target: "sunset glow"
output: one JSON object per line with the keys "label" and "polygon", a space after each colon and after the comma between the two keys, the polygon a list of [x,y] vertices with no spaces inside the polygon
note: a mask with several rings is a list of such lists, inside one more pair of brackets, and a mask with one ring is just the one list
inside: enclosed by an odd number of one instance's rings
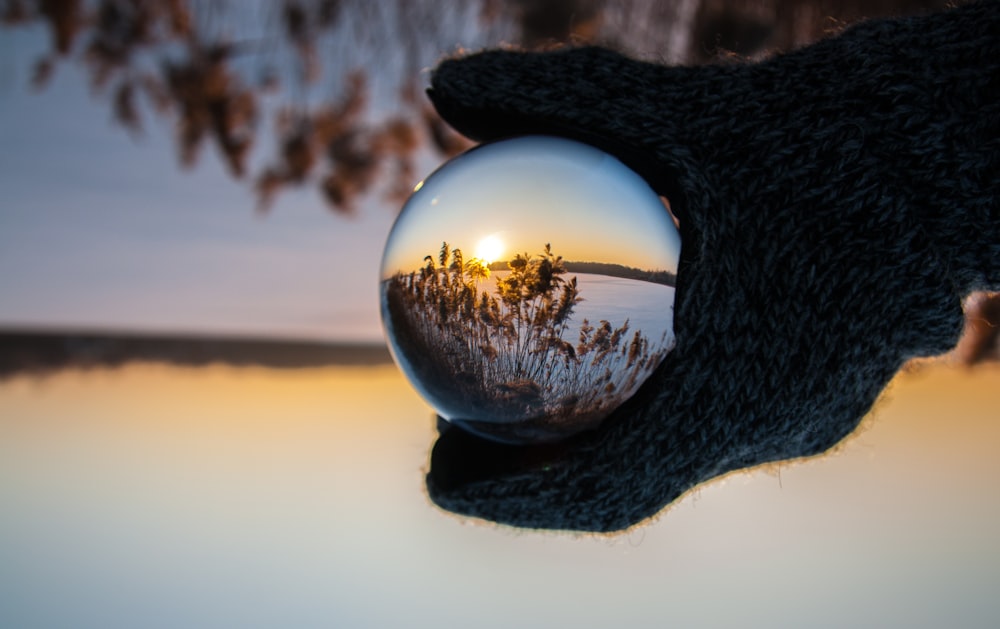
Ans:
{"label": "sunset glow", "polygon": [[477,243],[475,251],[475,257],[483,261],[487,265],[499,259],[504,254],[504,244],[495,233],[484,238]]}
{"label": "sunset glow", "polygon": [[509,260],[515,253],[538,257],[547,242],[567,261],[615,264],[642,270],[675,273],[680,249],[680,237],[661,200],[640,177],[616,159],[589,146],[557,138],[533,136],[480,146],[458,157],[428,176],[420,190],[410,197],[389,233],[382,265],[382,280],[398,272],[409,273],[423,267],[425,256],[437,257],[443,244],[489,264]]}

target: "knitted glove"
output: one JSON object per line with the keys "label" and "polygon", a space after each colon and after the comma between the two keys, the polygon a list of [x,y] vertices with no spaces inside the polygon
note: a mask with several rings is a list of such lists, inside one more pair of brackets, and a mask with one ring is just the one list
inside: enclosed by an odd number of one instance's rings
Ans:
{"label": "knitted glove", "polygon": [[441,63],[433,75],[430,97],[441,115],[459,131],[479,141],[535,132],[580,139],[618,156],[670,200],[680,222],[682,245],[674,318],[677,346],[640,391],[597,429],[558,444],[526,447],[495,444],[442,424],[426,483],[431,498],[444,509],[517,526],[595,531],[619,530],[647,518],[700,482],[749,465],[822,453],[850,434],[901,365],[910,358],[947,352],[963,330],[961,299],[974,289],[1000,288],[1000,217],[997,174],[1000,160],[1000,2],[986,2],[924,17],[866,22],[813,46],[758,63],[728,63],[699,67],[667,67],[634,61],[606,50],[590,48],[547,53],[487,52]]}

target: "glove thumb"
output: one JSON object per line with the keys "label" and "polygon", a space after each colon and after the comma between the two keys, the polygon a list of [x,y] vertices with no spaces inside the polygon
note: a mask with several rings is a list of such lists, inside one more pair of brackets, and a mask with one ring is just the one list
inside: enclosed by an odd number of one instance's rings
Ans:
{"label": "glove thumb", "polygon": [[554,134],[581,141],[613,154],[646,179],[658,193],[670,197],[671,187],[667,171],[680,172],[691,167],[682,130],[672,128],[671,117],[664,114],[674,107],[671,96],[680,90],[666,89],[670,85],[683,83],[683,75],[691,71],[687,68],[670,68],[636,61],[603,48],[577,48],[551,52],[533,53],[492,50],[442,62],[433,73],[428,95],[442,118],[461,133],[479,142],[526,134]]}

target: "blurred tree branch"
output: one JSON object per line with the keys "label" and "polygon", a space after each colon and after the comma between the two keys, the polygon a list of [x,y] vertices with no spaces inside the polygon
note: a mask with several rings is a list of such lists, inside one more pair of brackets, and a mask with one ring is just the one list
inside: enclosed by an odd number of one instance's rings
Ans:
{"label": "blurred tree branch", "polygon": [[[492,47],[503,43],[530,48],[597,43],[640,57],[673,63],[697,63],[731,56],[758,57],[808,44],[862,18],[919,12],[945,7],[950,0],[685,0],[667,3],[656,0],[477,0],[463,3],[446,0],[262,0],[236,4],[218,0],[0,0],[0,27],[43,25],[49,32],[49,50],[33,63],[31,85],[43,90],[59,67],[71,62],[86,74],[95,93],[107,99],[115,120],[132,135],[142,132],[145,111],[173,126],[180,165],[193,168],[204,144],[213,145],[235,179],[252,178],[261,211],[268,210],[277,194],[288,186],[315,185],[331,209],[349,213],[365,195],[376,192],[398,204],[409,192],[418,175],[415,161],[422,151],[442,161],[471,145],[442,122],[421,94],[420,74],[460,44]],[[955,354],[966,364],[1000,359],[1000,295],[978,295],[968,302],[967,333]],[[266,134],[274,147],[267,163],[248,176],[252,152]]]}
{"label": "blurred tree branch", "polygon": [[[219,0],[0,0],[0,23],[9,27],[44,23],[50,34],[50,50],[34,63],[32,85],[43,89],[62,61],[78,61],[95,92],[107,98],[116,121],[131,134],[141,133],[145,109],[173,124],[180,164],[194,167],[205,142],[213,145],[235,178],[247,177],[252,150],[261,143],[263,116],[274,145],[270,162],[251,175],[262,211],[287,186],[315,185],[333,210],[351,211],[362,197],[376,189],[395,203],[403,198],[415,182],[417,154],[425,147],[440,161],[470,146],[439,119],[420,94],[419,75],[462,42],[483,47],[503,43],[530,48],[594,42],[636,55],[674,62],[702,61],[732,54],[755,56],[806,44],[830,31],[831,26],[865,17],[941,7],[945,0],[681,0],[673,4],[649,0],[479,0],[463,3],[445,0],[263,0],[234,4]],[[389,82],[389,88],[373,89],[373,84]]]}
{"label": "blurred tree branch", "polygon": [[[131,134],[141,133],[145,108],[173,124],[180,164],[192,168],[206,142],[213,145],[236,179],[248,176],[250,151],[263,138],[261,114],[269,114],[276,149],[270,163],[252,176],[262,209],[267,209],[277,192],[288,185],[315,183],[332,209],[350,212],[362,196],[386,181],[383,191],[396,201],[415,183],[415,151],[424,143],[442,160],[468,147],[469,143],[445,126],[415,89],[414,75],[441,55],[443,32],[433,33],[429,46],[420,42],[421,28],[433,23],[441,2],[393,3],[392,11],[401,31],[393,42],[379,25],[391,11],[374,9],[364,0],[262,0],[254,5],[261,12],[248,37],[234,38],[242,19],[238,8],[217,0],[0,0],[0,19],[6,27],[43,23],[50,32],[50,50],[33,64],[32,86],[44,89],[59,66],[70,60],[85,72],[95,93],[107,98],[115,120]],[[409,66],[397,69],[394,103],[380,103],[378,115],[373,114],[369,94],[372,75],[388,72],[377,53],[367,58],[363,49],[384,50],[404,45]],[[332,41],[354,49],[354,54],[331,58],[321,53]],[[279,93],[279,104],[264,102],[273,93]],[[333,96],[317,98],[322,90]]]}

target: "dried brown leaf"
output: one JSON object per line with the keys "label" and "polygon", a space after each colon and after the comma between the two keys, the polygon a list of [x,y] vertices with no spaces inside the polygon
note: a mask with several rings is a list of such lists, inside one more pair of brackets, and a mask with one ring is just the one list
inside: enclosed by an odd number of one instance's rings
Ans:
{"label": "dried brown leaf", "polygon": [[473,142],[456,132],[442,120],[434,110],[428,107],[424,111],[424,122],[434,148],[445,157],[453,157],[473,146]]}
{"label": "dried brown leaf", "polygon": [[282,13],[282,18],[286,36],[295,44],[299,46],[303,45],[309,40],[308,15],[304,6],[296,0],[285,0]]}
{"label": "dried brown leaf", "polygon": [[308,176],[315,164],[316,160],[315,146],[311,137],[311,129],[308,125],[302,124],[299,129],[284,140],[282,148],[283,165],[286,176],[290,181],[301,182]]}
{"label": "dried brown leaf", "polygon": [[23,0],[8,0],[2,7],[2,13],[0,13],[0,23],[7,25],[17,25],[28,21],[34,18],[33,12],[29,10],[29,4]]}
{"label": "dried brown leaf", "polygon": [[316,15],[316,23],[321,28],[330,28],[335,25],[340,16],[341,8],[341,4],[340,0],[319,0],[317,4]]}
{"label": "dried brown leaf", "polygon": [[135,98],[135,90],[132,82],[126,81],[122,81],[117,87],[114,98],[114,112],[116,120],[129,131],[133,133],[137,133],[141,131],[141,124]]}
{"label": "dried brown leaf", "polygon": [[340,213],[349,214],[354,212],[357,199],[360,195],[361,190],[357,182],[353,181],[339,172],[334,172],[327,175],[321,183],[321,190],[330,207]]}
{"label": "dried brown leaf", "polygon": [[399,155],[403,155],[413,152],[419,145],[420,138],[414,125],[408,120],[401,117],[391,119],[384,123],[381,129],[377,132],[375,141],[379,152],[386,152]]}
{"label": "dried brown leaf", "polygon": [[257,209],[258,213],[263,213],[268,211],[272,205],[275,197],[282,187],[287,183],[287,179],[283,173],[273,169],[267,169],[256,180],[255,185],[258,202]]}
{"label": "dried brown leaf", "polygon": [[55,48],[58,54],[64,56],[69,54],[77,35],[86,25],[86,18],[83,14],[80,0],[47,0],[38,4],[38,9],[43,18],[48,22]]}
{"label": "dried brown leaf", "polygon": [[167,9],[169,17],[169,31],[175,35],[182,37],[186,37],[192,34],[193,30],[193,20],[189,8],[184,0],[170,0],[167,3]]}
{"label": "dried brown leaf", "polygon": [[163,82],[156,76],[148,73],[144,73],[137,79],[137,83],[144,93],[151,104],[158,113],[163,113],[169,110],[172,104],[171,96]]}
{"label": "dried brown leaf", "polygon": [[55,65],[54,59],[50,56],[46,56],[41,58],[35,63],[32,74],[31,84],[33,89],[40,90],[44,88],[49,82],[54,73]]}

